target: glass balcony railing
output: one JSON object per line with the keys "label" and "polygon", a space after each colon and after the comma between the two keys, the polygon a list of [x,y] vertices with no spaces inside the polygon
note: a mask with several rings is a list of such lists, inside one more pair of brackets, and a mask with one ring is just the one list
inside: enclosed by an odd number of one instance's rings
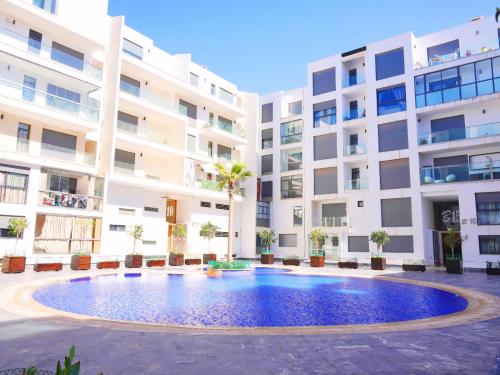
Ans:
{"label": "glass balcony railing", "polygon": [[114,163],[114,171],[119,174],[130,175],[134,175],[135,173],[135,163],[131,163],[115,160]]}
{"label": "glass balcony railing", "polygon": [[478,181],[493,180],[500,179],[500,160],[492,160],[487,162],[486,162],[436,167],[425,167],[421,168],[420,177],[421,175],[421,184],[438,184],[459,182]]}
{"label": "glass balcony railing", "polygon": [[209,122],[208,125],[217,129],[219,129],[242,138],[245,138],[245,134],[243,130],[240,126],[239,124],[235,125],[222,121],[212,121],[214,122]]}
{"label": "glass balcony railing", "polygon": [[365,79],[364,76],[358,74],[356,75],[344,75],[342,81],[342,87],[345,88],[354,86],[359,85],[365,83]]}
{"label": "glass balcony railing", "polygon": [[293,162],[285,162],[281,163],[281,172],[286,172],[290,171],[301,170],[302,168],[302,161],[295,161]]}
{"label": "glass balcony railing", "polygon": [[[220,192],[219,185],[218,181],[213,180],[197,179],[196,179],[193,187]],[[245,189],[240,187],[236,187],[234,193],[238,195],[245,196]],[[224,188],[223,192],[227,192]]]}
{"label": "glass balcony railing", "polygon": [[288,144],[302,141],[302,133],[297,133],[299,134],[294,134],[282,136],[281,135],[280,140],[281,144]]}
{"label": "glass balcony railing", "polygon": [[344,188],[346,191],[357,190],[367,190],[368,188],[368,181],[360,179],[357,179],[353,180],[346,180],[344,184]]}
{"label": "glass balcony railing", "polygon": [[461,128],[450,129],[442,131],[433,132],[422,134],[418,136],[418,144],[421,145],[431,144],[445,142],[458,140],[479,138],[491,136],[500,135],[500,123],[491,123],[489,124],[485,124]]}
{"label": "glass balcony railing", "polygon": [[336,217],[329,217],[313,218],[312,223],[313,227],[338,227],[340,228],[349,226],[349,218],[346,216],[340,216]]}
{"label": "glass balcony railing", "polygon": [[31,103],[35,105],[53,110],[92,122],[97,123],[99,116],[99,109],[76,102],[28,87],[21,84],[0,78],[0,95],[6,97]]}
{"label": "glass balcony railing", "polygon": [[366,113],[365,109],[359,109],[357,110],[351,110],[346,112],[343,117],[344,121],[347,121],[366,117]]}
{"label": "glass balcony railing", "polygon": [[224,101],[230,104],[234,104],[234,95],[231,93],[221,88],[219,88],[219,98]]}
{"label": "glass balcony railing", "polygon": [[366,152],[366,148],[364,145],[358,144],[356,145],[348,145],[344,147],[344,156],[347,156],[365,154]]}
{"label": "glass balcony railing", "polygon": [[82,72],[91,77],[101,80],[102,78],[102,68],[83,59],[81,59],[60,49],[44,44],[38,41],[19,34],[11,30],[1,27],[0,28],[0,43],[3,43],[20,51],[27,52],[32,55],[37,55],[46,60],[52,61]]}

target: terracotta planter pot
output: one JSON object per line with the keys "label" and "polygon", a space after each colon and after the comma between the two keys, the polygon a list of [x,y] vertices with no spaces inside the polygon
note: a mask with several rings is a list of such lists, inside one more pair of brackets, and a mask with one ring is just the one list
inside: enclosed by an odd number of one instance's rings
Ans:
{"label": "terracotta planter pot", "polygon": [[403,264],[402,268],[404,272],[405,271],[424,272],[426,271],[426,265],[420,264]]}
{"label": "terracotta planter pot", "polygon": [[294,266],[300,266],[300,259],[283,259],[283,265]]}
{"label": "terracotta planter pot", "polygon": [[166,263],[166,260],[164,259],[150,259],[152,260],[147,260],[146,265],[148,267],[164,267]]}
{"label": "terracotta planter pot", "polygon": [[89,270],[91,267],[91,256],[83,255],[73,255],[71,258],[71,269],[74,270]]}
{"label": "terracotta planter pot", "polygon": [[340,268],[357,269],[358,267],[358,262],[350,261],[339,261],[338,263],[338,267]]}
{"label": "terracotta planter pot", "polygon": [[58,262],[60,263],[39,263],[34,265],[34,271],[37,272],[55,271],[59,271],[62,270],[62,263]]}
{"label": "terracotta planter pot", "polygon": [[212,253],[208,253],[210,254],[203,254],[203,264],[208,264],[209,261],[216,261],[217,259],[217,255]]}
{"label": "terracotta planter pot", "polygon": [[211,268],[207,269],[207,276],[210,277],[221,277],[222,275],[222,270],[220,269],[209,269]]}
{"label": "terracotta planter pot", "polygon": [[97,263],[97,269],[116,269],[120,267],[120,262],[118,261],[102,261]]}
{"label": "terracotta planter pot", "polygon": [[4,256],[2,260],[2,267],[1,271],[4,273],[20,273],[25,271],[26,257],[22,256]]}
{"label": "terracotta planter pot", "polygon": [[273,264],[274,262],[274,255],[272,254],[261,254],[261,264]]}
{"label": "terracotta planter pot", "polygon": [[180,254],[170,253],[169,256],[169,265],[172,266],[180,266],[184,265],[184,254]]}
{"label": "terracotta planter pot", "polygon": [[193,258],[189,259],[189,258],[185,260],[185,264],[188,265],[201,265],[201,259],[197,258]]}
{"label": "terracotta planter pot", "polygon": [[142,267],[143,257],[142,255],[132,254],[128,255],[126,255],[125,263],[125,267],[128,268],[140,268]]}
{"label": "terracotta planter pot", "polygon": [[386,268],[386,258],[380,257],[372,257],[371,260],[371,269],[374,270],[385,270]]}
{"label": "terracotta planter pot", "polygon": [[447,259],[446,262],[446,272],[452,274],[463,274],[463,262],[460,260],[451,259]]}
{"label": "terracotta planter pot", "polygon": [[311,267],[324,267],[325,263],[325,257],[323,256],[310,256],[310,263]]}

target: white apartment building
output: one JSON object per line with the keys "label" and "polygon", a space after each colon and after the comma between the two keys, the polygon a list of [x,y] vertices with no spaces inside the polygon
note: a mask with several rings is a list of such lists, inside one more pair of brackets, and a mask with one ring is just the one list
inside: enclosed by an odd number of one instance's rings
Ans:
{"label": "white apartment building", "polygon": [[257,175],[243,184],[235,202],[234,253],[243,258],[256,258],[259,251],[257,232],[263,228],[273,228],[279,238],[273,247],[277,257],[294,256],[307,257],[311,248],[307,237],[313,228],[322,228],[329,234],[325,246],[327,261],[354,257],[366,263],[376,248],[367,240],[371,230],[387,229],[392,239],[383,249],[389,263],[400,264],[406,259],[420,259],[429,264],[442,264],[445,256],[442,238],[448,225],[460,230],[465,239],[460,250],[467,268],[484,268],[486,261],[500,258],[500,65],[499,28],[493,17],[479,18],[453,28],[418,37],[409,32],[308,64],[305,88],[259,96],[241,91],[236,86],[192,61],[189,54],[172,55],[156,47],[153,40],[126,26],[123,17],[107,16],[107,0],[89,0],[83,3],[69,0],[0,0],[0,254],[12,251],[15,241],[7,229],[10,217],[26,217],[30,223],[17,247],[29,257],[68,257],[72,252],[86,250],[95,255],[126,255],[134,245],[127,232],[130,225],[143,224],[145,236],[138,250],[146,255],[165,255],[172,246],[171,228],[174,223],[186,224],[188,236],[184,246],[188,255],[199,256],[209,246],[199,235],[199,226],[209,220],[220,228],[212,247],[221,257],[226,252],[227,234],[227,194],[216,190],[217,173],[212,163],[242,161]]}
{"label": "white apartment building", "polygon": [[[269,225],[280,236],[274,250],[280,256],[295,255],[304,256],[302,232],[307,236],[315,228],[322,228],[328,235],[325,246],[327,260],[335,261],[341,258],[354,258],[366,263],[377,248],[368,239],[373,230],[385,229],[392,239],[382,249],[389,264],[400,264],[406,260],[424,260],[428,264],[443,264],[446,249],[442,240],[448,227],[458,228],[465,239],[459,250],[467,268],[485,268],[485,262],[500,259],[500,72],[499,25],[490,17],[474,19],[466,24],[420,37],[406,33],[310,63],[307,70],[307,85],[303,90],[260,96],[261,178],[261,200],[272,200]],[[295,100],[303,100],[300,130],[282,133],[284,128],[290,129],[287,107]],[[299,151],[301,169],[285,173],[282,165],[292,166]],[[304,206],[301,214],[302,230],[295,220],[297,206]],[[283,142],[283,136],[292,133],[295,142]],[[272,181],[272,199],[269,195],[268,181]],[[297,179],[290,182],[290,174]]]}

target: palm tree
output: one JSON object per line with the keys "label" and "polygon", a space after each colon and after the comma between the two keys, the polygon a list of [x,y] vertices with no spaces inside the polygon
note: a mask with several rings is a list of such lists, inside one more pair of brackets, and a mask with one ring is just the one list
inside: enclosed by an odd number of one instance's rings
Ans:
{"label": "palm tree", "polygon": [[228,242],[227,261],[232,261],[233,230],[233,200],[235,191],[239,182],[242,182],[254,174],[250,171],[246,170],[246,167],[244,163],[235,163],[231,166],[227,168],[222,163],[215,163],[215,167],[219,174],[220,179],[218,183],[218,190],[227,190],[229,205],[229,212],[228,235]]}

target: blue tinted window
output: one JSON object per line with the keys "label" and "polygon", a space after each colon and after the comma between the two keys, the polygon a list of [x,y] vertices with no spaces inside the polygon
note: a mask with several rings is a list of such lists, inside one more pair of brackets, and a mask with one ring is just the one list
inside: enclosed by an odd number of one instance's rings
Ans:
{"label": "blue tinted window", "polygon": [[399,75],[404,74],[405,71],[404,66],[404,48],[399,48],[394,50],[375,55],[376,65],[376,80],[379,80]]}
{"label": "blue tinted window", "polygon": [[331,125],[336,124],[336,107],[330,107],[332,108],[327,108],[323,110],[315,111],[314,112],[314,128],[316,128],[322,125],[322,124],[327,125]]}
{"label": "blue tinted window", "polygon": [[325,70],[324,70],[313,73],[313,95],[318,95],[336,90],[335,68],[330,68]]}
{"label": "blue tinted window", "polygon": [[383,89],[377,91],[377,111],[378,115],[382,115],[406,110],[406,98],[405,85],[399,85],[391,88]]}

